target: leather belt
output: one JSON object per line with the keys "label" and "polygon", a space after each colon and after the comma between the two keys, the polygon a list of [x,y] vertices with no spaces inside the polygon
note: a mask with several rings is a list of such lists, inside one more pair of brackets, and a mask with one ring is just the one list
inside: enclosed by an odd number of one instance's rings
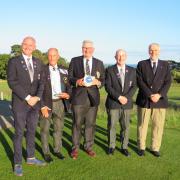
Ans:
{"label": "leather belt", "polygon": [[52,99],[52,102],[57,102],[61,100],[60,98],[58,99]]}

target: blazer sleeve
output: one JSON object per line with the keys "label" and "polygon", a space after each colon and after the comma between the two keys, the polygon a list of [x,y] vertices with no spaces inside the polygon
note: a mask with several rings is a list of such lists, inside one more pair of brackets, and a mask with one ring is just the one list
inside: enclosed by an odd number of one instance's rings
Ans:
{"label": "blazer sleeve", "polygon": [[101,77],[97,78],[101,83],[101,85],[97,88],[100,88],[104,86],[105,82],[105,71],[104,67],[103,62],[100,61],[100,76]]}
{"label": "blazer sleeve", "polygon": [[161,94],[162,98],[163,97],[167,96],[168,91],[170,87],[172,80],[171,74],[170,70],[169,65],[170,64],[166,63],[166,75],[164,79],[164,82],[161,88],[158,93]]}
{"label": "blazer sleeve", "polygon": [[70,85],[74,86],[75,88],[76,85],[76,81],[79,79],[76,77],[74,77],[74,68],[75,64],[73,60],[74,59],[72,59],[69,65],[68,74],[68,78]]}
{"label": "blazer sleeve", "polygon": [[45,83],[45,71],[44,70],[45,66],[39,59],[38,62],[39,60],[40,72],[39,73],[40,77],[39,82],[36,96],[40,98],[41,99],[43,94]]}
{"label": "blazer sleeve", "polygon": [[12,58],[14,59],[10,59],[8,62],[7,75],[7,81],[9,86],[13,93],[15,93],[20,99],[25,100],[25,99],[28,95],[29,94],[25,92],[24,88],[20,85],[17,75],[17,71],[18,71],[17,67],[17,63],[16,59]]}

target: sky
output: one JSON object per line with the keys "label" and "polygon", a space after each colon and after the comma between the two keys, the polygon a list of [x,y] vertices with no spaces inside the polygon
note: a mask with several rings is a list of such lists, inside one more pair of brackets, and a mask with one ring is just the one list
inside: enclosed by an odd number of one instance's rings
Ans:
{"label": "sky", "polygon": [[37,42],[37,48],[43,52],[46,52],[50,47],[54,47],[58,48],[60,55],[70,61],[72,57],[79,56],[83,53],[81,51],[82,41],[86,39],[93,41],[95,48],[94,57],[101,59],[104,63],[109,64],[115,63],[114,55],[117,49],[125,49],[128,55],[127,64],[135,64],[140,60],[148,58],[148,48],[149,44],[155,42],[160,44],[161,50],[160,59],[169,60],[171,59],[180,62],[180,0],[104,0],[50,0],[32,0],[28,1],[22,0],[8,0],[0,2],[0,54],[6,53],[10,53],[11,46],[15,44],[20,44],[25,36],[33,36]]}

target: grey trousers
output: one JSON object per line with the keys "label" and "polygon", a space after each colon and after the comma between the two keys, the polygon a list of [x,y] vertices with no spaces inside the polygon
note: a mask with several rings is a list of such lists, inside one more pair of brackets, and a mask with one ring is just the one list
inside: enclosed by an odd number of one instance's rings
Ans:
{"label": "grey trousers", "polygon": [[122,140],[122,147],[123,149],[127,149],[128,148],[129,138],[129,133],[130,115],[130,111],[129,109],[125,110],[121,108],[119,109],[111,109],[107,112],[109,113],[108,116],[109,116],[108,123],[109,141],[109,147],[111,148],[115,148],[116,146],[116,125],[119,120],[119,122],[121,127],[120,134],[120,140]]}
{"label": "grey trousers", "polygon": [[47,118],[40,116],[40,131],[41,137],[42,149],[44,154],[48,154],[50,153],[48,140],[49,138],[49,130],[51,123],[52,120],[53,124],[53,142],[54,151],[55,153],[60,152],[60,150],[62,147],[62,136],[64,124],[64,106],[62,100],[60,100],[58,101],[53,103],[52,111],[50,113],[48,118]]}
{"label": "grey trousers", "polygon": [[72,135],[73,149],[76,148],[78,149],[80,145],[81,134],[82,130],[82,124],[84,124],[84,133],[85,137],[84,148],[86,150],[92,150],[92,147],[94,143],[94,135],[95,131],[96,119],[98,107],[94,106],[92,107],[88,101],[85,105],[73,105],[73,126]]}
{"label": "grey trousers", "polygon": [[14,164],[21,164],[22,162],[22,141],[24,133],[24,129],[26,128],[26,142],[27,154],[27,158],[31,158],[34,157],[35,151],[35,133],[37,125],[38,119],[39,114],[38,111],[31,108],[28,110],[23,110],[20,112],[13,111],[14,117],[14,123],[15,131],[13,144],[14,146]]}

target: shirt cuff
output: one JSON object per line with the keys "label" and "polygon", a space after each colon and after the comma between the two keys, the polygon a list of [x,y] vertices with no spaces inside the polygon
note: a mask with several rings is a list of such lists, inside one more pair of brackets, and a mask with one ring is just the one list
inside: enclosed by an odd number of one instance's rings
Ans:
{"label": "shirt cuff", "polygon": [[40,109],[43,109],[48,108],[48,110],[51,110],[49,107],[45,106]]}
{"label": "shirt cuff", "polygon": [[29,95],[24,99],[27,101],[32,97]]}

